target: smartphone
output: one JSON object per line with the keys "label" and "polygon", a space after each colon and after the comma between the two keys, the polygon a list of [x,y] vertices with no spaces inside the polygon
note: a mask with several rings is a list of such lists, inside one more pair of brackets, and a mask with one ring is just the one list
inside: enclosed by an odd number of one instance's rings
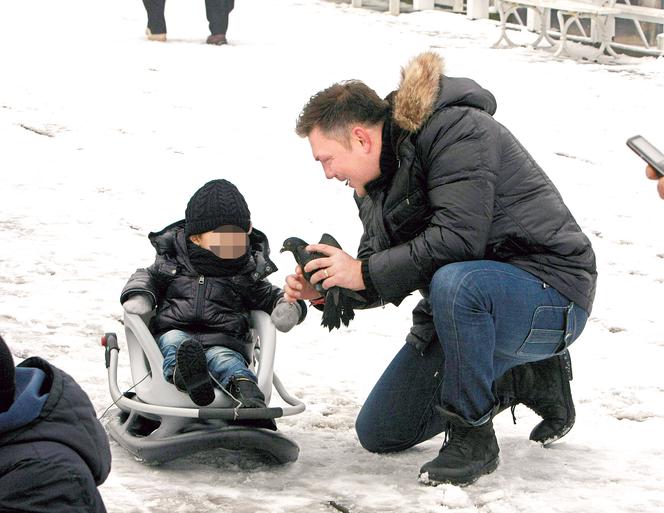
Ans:
{"label": "smartphone", "polygon": [[630,138],[626,141],[627,146],[631,148],[636,153],[647,163],[651,165],[659,175],[660,177],[664,177],[664,154],[647,141],[642,135],[637,135]]}

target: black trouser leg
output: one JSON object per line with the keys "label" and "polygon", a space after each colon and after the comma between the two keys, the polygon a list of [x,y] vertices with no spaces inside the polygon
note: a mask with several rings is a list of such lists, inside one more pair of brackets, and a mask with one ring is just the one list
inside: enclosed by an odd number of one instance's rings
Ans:
{"label": "black trouser leg", "polygon": [[234,0],[205,0],[206,13],[209,24],[210,33],[214,35],[219,34],[226,34],[228,27],[230,13],[234,7]]}
{"label": "black trouser leg", "polygon": [[152,34],[163,34],[167,33],[165,18],[164,13],[166,0],[143,0],[144,5],[148,16],[148,28]]}

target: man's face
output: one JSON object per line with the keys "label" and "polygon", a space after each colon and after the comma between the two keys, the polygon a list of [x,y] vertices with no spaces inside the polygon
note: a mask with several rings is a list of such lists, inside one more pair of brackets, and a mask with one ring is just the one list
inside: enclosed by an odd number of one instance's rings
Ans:
{"label": "man's face", "polygon": [[220,258],[225,259],[235,259],[244,255],[248,249],[248,234],[238,227],[230,225],[222,225],[214,230],[192,236],[192,241],[201,247],[212,252]]}
{"label": "man's face", "polygon": [[376,154],[376,146],[363,144],[352,135],[348,146],[334,138],[326,135],[316,126],[310,133],[308,137],[314,158],[322,164],[326,179],[336,179],[353,188],[360,197],[366,195],[365,185],[380,175],[379,158],[379,148]]}

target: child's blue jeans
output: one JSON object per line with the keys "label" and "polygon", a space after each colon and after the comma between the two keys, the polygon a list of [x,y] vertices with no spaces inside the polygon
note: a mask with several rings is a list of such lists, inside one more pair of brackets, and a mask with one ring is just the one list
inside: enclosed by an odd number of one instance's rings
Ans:
{"label": "child's blue jeans", "polygon": [[[257,381],[255,374],[250,370],[241,354],[229,348],[221,346],[214,346],[206,349],[206,356],[209,373],[221,388],[225,388],[232,377],[244,377],[253,381]],[[159,337],[157,343],[164,357],[163,368],[164,378],[171,383],[175,367],[177,350],[184,341],[192,338],[192,334],[179,330],[170,330]]]}
{"label": "child's blue jeans", "polygon": [[480,424],[489,419],[496,401],[492,388],[493,382],[512,367],[523,363],[545,359],[564,350],[582,333],[589,314],[541,280],[527,272],[508,264],[492,261],[472,261],[449,264],[439,269],[431,280],[429,297],[438,341],[432,343],[422,356],[409,343],[397,354],[374,387],[358,415],[355,429],[364,448],[376,452],[399,451],[431,438],[445,429],[446,424],[434,407],[440,406],[459,415],[471,424]]}

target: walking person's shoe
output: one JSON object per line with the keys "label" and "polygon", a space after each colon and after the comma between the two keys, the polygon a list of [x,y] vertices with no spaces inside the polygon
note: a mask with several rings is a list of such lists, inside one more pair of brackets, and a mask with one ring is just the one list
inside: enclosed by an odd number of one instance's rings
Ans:
{"label": "walking person's shoe", "polygon": [[167,38],[167,34],[163,33],[153,34],[149,28],[146,28],[146,35],[147,39],[151,41],[166,42]]}
{"label": "walking person's shoe", "polygon": [[514,408],[517,404],[522,403],[540,416],[542,420],[532,431],[529,438],[533,441],[547,445],[561,438],[571,430],[575,421],[575,410],[571,392],[570,383],[573,377],[571,359],[567,350],[559,355],[535,362],[523,364],[511,369],[496,382],[496,388],[501,410],[509,407]]}
{"label": "walking person's shoe", "polygon": [[228,43],[225,34],[213,34],[207,37],[206,44],[213,45],[224,45]]}
{"label": "walking person's shoe", "polygon": [[[255,382],[245,377],[233,377],[225,388],[231,394],[234,399],[240,403],[240,408],[267,408],[265,401],[265,397]],[[239,425],[249,427],[255,427],[268,429],[276,431],[277,429],[275,419],[238,419],[233,421],[233,425]]]}
{"label": "walking person's shoe", "polygon": [[209,375],[205,353],[205,350],[199,341],[195,339],[186,339],[179,347],[176,354],[176,366],[174,374],[174,382],[179,389],[183,383],[187,393],[194,403],[200,406],[205,406],[213,402],[215,396],[213,384]]}
{"label": "walking person's shoe", "polygon": [[423,465],[420,470],[419,480],[425,484],[434,485],[446,483],[462,486],[470,485],[483,475],[491,473],[497,468],[499,461],[499,449],[491,419],[479,426],[473,426],[451,412],[444,412],[450,422],[444,443],[437,457]]}

